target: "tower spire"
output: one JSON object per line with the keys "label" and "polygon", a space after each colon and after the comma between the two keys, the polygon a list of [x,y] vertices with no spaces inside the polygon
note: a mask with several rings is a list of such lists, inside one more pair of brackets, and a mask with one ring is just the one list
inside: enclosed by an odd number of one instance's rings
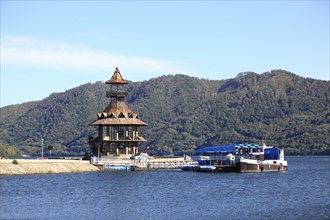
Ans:
{"label": "tower spire", "polygon": [[125,80],[123,78],[117,66],[116,69],[113,74],[110,80],[108,80],[104,83],[109,84],[125,84],[129,83]]}

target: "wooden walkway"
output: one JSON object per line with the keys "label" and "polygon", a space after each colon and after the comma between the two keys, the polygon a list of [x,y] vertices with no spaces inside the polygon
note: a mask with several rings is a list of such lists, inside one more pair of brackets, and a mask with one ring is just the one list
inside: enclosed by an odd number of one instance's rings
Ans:
{"label": "wooden walkway", "polygon": [[180,169],[186,167],[197,166],[198,164],[197,162],[193,161],[181,161],[179,162],[149,162],[148,167],[148,168],[155,169]]}
{"label": "wooden walkway", "polygon": [[196,166],[199,164],[195,161],[189,160],[183,160],[182,158],[176,159],[178,158],[164,159],[152,159],[132,160],[128,159],[106,158],[93,158],[92,160],[92,164],[93,164],[100,167],[101,166],[105,167],[114,166],[131,167],[145,169],[180,169],[185,167],[189,167]]}

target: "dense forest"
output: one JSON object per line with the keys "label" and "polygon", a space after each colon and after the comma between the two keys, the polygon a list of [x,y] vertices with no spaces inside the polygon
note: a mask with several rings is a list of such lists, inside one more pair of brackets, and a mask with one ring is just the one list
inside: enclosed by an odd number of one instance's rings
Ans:
{"label": "dense forest", "polygon": [[[139,132],[149,140],[142,147],[149,147],[151,153],[158,155],[166,155],[170,154],[179,155],[186,154],[191,155],[197,147],[235,143],[252,143],[274,145],[285,149],[287,154],[330,154],[330,82],[300,77],[292,73],[282,70],[275,70],[261,74],[250,72],[239,73],[235,78],[226,80],[214,80],[200,79],[183,75],[168,75],[141,82],[131,82],[126,86],[129,96],[126,101],[133,111],[138,112],[141,119],[149,125]],[[88,136],[96,136],[97,128],[88,124],[96,119],[96,114],[104,110],[109,101],[105,96],[108,86],[102,82],[96,82],[82,85],[61,93],[55,93],[41,101],[12,105],[1,108],[0,135],[0,156],[11,154],[41,154],[41,138],[43,138],[45,150],[52,149],[53,155],[82,155],[88,148]]]}

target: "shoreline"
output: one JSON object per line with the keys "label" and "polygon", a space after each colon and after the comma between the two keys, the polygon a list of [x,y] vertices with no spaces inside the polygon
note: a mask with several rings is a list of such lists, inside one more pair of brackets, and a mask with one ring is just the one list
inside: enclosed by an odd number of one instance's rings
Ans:
{"label": "shoreline", "polygon": [[15,159],[19,164],[13,164],[14,159],[0,159],[0,176],[5,175],[15,175],[38,174],[45,174],[68,173],[94,172],[102,171],[99,168],[93,165],[87,160],[79,160],[57,159]]}
{"label": "shoreline", "polygon": [[[51,159],[47,158],[45,159],[37,158],[35,159],[0,159],[0,176],[9,175],[20,175],[43,174],[49,174],[70,173],[93,172],[98,172],[103,171],[103,164],[99,165],[95,165],[91,164],[89,160],[75,159]],[[171,164],[174,166],[173,164],[187,162],[192,161],[191,158],[185,160],[182,156],[177,158],[150,158],[148,162],[152,164],[152,167],[140,167],[136,170],[143,171],[147,170],[170,169]],[[12,163],[16,160],[17,164]],[[153,167],[156,166],[157,168]]]}

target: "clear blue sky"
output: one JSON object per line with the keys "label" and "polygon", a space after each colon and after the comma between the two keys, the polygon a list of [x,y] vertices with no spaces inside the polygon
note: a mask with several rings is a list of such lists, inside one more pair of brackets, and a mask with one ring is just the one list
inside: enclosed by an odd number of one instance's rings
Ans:
{"label": "clear blue sky", "polygon": [[329,81],[329,1],[171,1],[68,1],[1,1],[1,106],[42,99],[54,92],[61,92],[85,83],[108,80],[118,65],[124,78],[133,81],[142,81],[163,75],[179,73],[209,79],[227,79],[235,77],[240,72],[250,71],[261,73],[275,69],[284,69],[301,76]]}

